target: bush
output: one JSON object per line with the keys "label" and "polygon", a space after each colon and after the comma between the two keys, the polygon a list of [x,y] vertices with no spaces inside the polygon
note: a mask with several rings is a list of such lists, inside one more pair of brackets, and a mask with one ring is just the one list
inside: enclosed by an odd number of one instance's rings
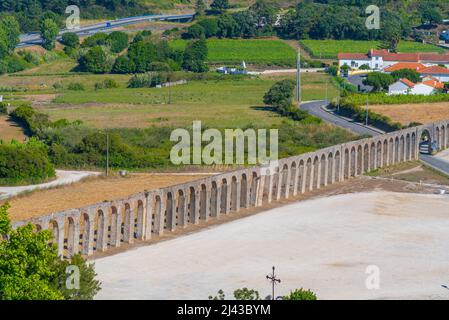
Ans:
{"label": "bush", "polygon": [[115,62],[112,68],[112,73],[122,74],[134,73],[136,67],[135,66],[134,62],[131,60],[126,56],[119,56],[115,61]]}
{"label": "bush", "polygon": [[156,72],[147,72],[149,73],[141,74],[137,74],[135,75],[129,80],[128,85],[129,88],[145,88],[156,87],[157,85],[161,85],[162,83],[167,82],[168,76],[166,73]]}
{"label": "bush", "polygon": [[111,52],[115,53],[119,53],[125,49],[128,45],[128,36],[126,33],[118,31],[113,31],[108,37],[107,41],[109,42],[110,46]]}
{"label": "bush", "polygon": [[106,79],[102,82],[100,82],[95,84],[95,88],[96,90],[101,89],[105,89],[118,88],[118,84],[115,80],[111,79]]}
{"label": "bush", "polygon": [[85,39],[82,44],[82,47],[93,47],[98,46],[109,45],[109,37],[107,34],[103,33],[97,33]]}
{"label": "bush", "polygon": [[315,293],[314,293],[310,290],[304,290],[302,287],[301,289],[297,289],[289,294],[289,295],[283,297],[283,300],[317,300],[317,297]]}
{"label": "bush", "polygon": [[62,35],[61,43],[68,47],[73,48],[77,47],[79,44],[79,36],[75,33],[67,32]]}
{"label": "bush", "polygon": [[188,71],[199,73],[208,71],[208,67],[205,63],[206,57],[207,59],[208,49],[205,40],[198,40],[189,43],[186,48],[184,54],[182,67]]}
{"label": "bush", "polygon": [[0,114],[4,114],[3,115],[7,114],[7,103],[5,102],[0,102]]}
{"label": "bush", "polygon": [[205,35],[207,38],[216,36],[218,32],[218,20],[215,18],[209,18],[201,21],[198,24],[203,27]]}
{"label": "bush", "polygon": [[205,37],[205,30],[202,26],[198,24],[191,25],[193,26],[188,27],[186,33],[183,34],[183,38],[188,39],[204,39]]}
{"label": "bush", "polygon": [[79,91],[84,91],[85,89],[84,85],[80,83],[76,82],[72,83],[71,82],[68,86],[68,90]]}
{"label": "bush", "polygon": [[45,145],[40,142],[36,139],[32,138],[29,142],[22,144],[15,142],[8,144],[0,144],[0,184],[9,184],[29,183],[33,184],[40,183],[50,178],[55,176],[55,170],[49,159]]}
{"label": "bush", "polygon": [[96,46],[88,50],[86,54],[80,57],[79,62],[81,69],[85,71],[101,74],[99,73],[108,73],[111,69],[111,65],[105,52],[102,47]]}
{"label": "bush", "polygon": [[171,71],[169,64],[162,62],[152,62],[150,65],[150,71],[163,72],[167,72]]}

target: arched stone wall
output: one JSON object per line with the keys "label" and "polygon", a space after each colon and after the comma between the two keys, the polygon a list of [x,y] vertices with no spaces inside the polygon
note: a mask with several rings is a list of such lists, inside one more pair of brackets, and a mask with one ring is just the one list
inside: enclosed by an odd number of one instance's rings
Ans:
{"label": "arched stone wall", "polygon": [[236,212],[244,208],[261,206],[280,199],[315,190],[385,166],[405,161],[418,159],[420,139],[424,132],[442,149],[449,147],[449,121],[444,121],[334,146],[324,149],[280,160],[270,167],[255,167],[229,172],[187,183],[151,191],[140,192],[127,198],[97,204],[74,210],[56,213],[26,221],[14,222],[15,227],[31,222],[39,229],[52,230],[54,237],[52,243],[56,245],[60,256],[69,257],[78,252],[87,255],[106,250],[111,247],[119,247],[122,241],[132,244],[134,240],[147,240],[154,236],[159,236],[166,232],[174,231],[179,227],[206,222],[210,218],[216,218]]}

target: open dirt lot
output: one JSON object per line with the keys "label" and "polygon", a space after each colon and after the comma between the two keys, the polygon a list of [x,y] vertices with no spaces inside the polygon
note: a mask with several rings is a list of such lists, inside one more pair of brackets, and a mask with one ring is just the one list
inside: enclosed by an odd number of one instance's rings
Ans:
{"label": "open dirt lot", "polygon": [[21,142],[25,139],[25,136],[21,127],[14,122],[9,119],[9,117],[5,116],[0,116],[0,140],[2,140],[6,142],[8,142],[14,139]]}
{"label": "open dirt lot", "polygon": [[[230,299],[234,289],[245,287],[257,289],[264,296],[270,293],[270,285],[265,278],[274,264],[282,282],[277,287],[277,295],[287,294],[291,289],[303,287],[314,290],[320,299],[405,299],[409,298],[428,299],[446,299],[449,294],[441,285],[449,283],[449,235],[447,231],[449,227],[448,196],[377,191],[333,196],[298,202],[181,237],[95,260],[96,268],[103,289],[96,298],[103,299],[204,299],[222,289]],[[378,290],[367,290],[367,266],[378,266],[380,286]]]}
{"label": "open dirt lot", "polygon": [[11,206],[8,212],[13,221],[18,221],[51,213],[76,208],[103,201],[117,199],[128,196],[141,191],[164,187],[198,179],[204,176],[200,174],[196,175],[168,175],[146,174],[143,173],[139,174],[133,174],[125,178],[118,177],[102,178],[90,178],[84,181],[61,187],[52,189],[37,191],[8,200]]}
{"label": "open dirt lot", "polygon": [[430,103],[414,104],[392,105],[374,105],[370,106],[370,110],[377,113],[385,115],[397,122],[406,125],[412,122],[417,122],[425,124],[437,121],[449,119],[449,102],[443,102],[441,103]]}

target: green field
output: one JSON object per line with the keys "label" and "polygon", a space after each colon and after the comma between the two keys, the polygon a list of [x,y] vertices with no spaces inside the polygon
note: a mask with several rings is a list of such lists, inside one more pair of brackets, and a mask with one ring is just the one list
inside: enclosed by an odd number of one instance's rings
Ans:
{"label": "green field", "polygon": [[[286,66],[294,66],[296,55],[294,50],[287,44],[280,40],[268,40],[232,39],[208,39],[207,44],[209,52],[208,57],[208,62],[213,63],[234,64],[238,64],[244,61],[251,64],[273,65]],[[182,49],[185,47],[187,42],[184,40],[173,40],[170,44],[173,48]]]}
{"label": "green field", "polygon": [[[193,120],[202,120],[206,125],[220,128],[227,127],[244,127],[249,124],[255,124],[269,126],[275,124],[279,125],[283,120],[275,113],[263,109],[263,95],[279,77],[259,79],[192,81],[185,85],[176,86],[171,88],[171,105],[168,104],[169,94],[168,88],[136,89],[126,88],[124,84],[115,89],[94,90],[92,86],[86,85],[86,91],[76,91],[64,90],[58,94],[53,103],[37,107],[50,115],[52,119],[66,118],[72,120],[80,119],[90,126],[111,128],[118,127],[144,128],[150,125],[165,126],[189,126]],[[328,78],[325,74],[311,73],[303,76],[303,83],[302,92],[304,100],[312,100],[323,99],[325,95],[325,83]],[[337,96],[337,90],[329,84],[329,98]],[[77,80],[87,84],[93,82],[76,76]],[[69,84],[69,79],[63,80]]]}
{"label": "green field", "polygon": [[[366,53],[371,49],[376,49],[380,46],[380,41],[366,41],[344,40],[301,40],[300,42],[303,48],[316,58],[320,58],[333,59],[337,58],[337,54],[342,52],[347,53]],[[401,41],[399,45],[398,51],[406,53],[425,52],[435,52],[444,53],[446,50],[433,45],[409,41]]]}

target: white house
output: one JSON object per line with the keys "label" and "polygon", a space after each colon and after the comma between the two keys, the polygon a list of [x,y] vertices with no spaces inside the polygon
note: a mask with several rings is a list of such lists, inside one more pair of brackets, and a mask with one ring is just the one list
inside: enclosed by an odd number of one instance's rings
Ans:
{"label": "white house", "polygon": [[444,65],[449,68],[449,54],[427,53],[393,53],[386,50],[372,50],[367,53],[338,53],[339,65],[341,67],[345,64],[354,69],[359,69],[361,65],[367,64],[372,70],[382,70],[398,63],[420,63],[426,66]]}
{"label": "white house", "polygon": [[410,94],[415,84],[407,79],[401,79],[389,86],[389,90],[388,95],[395,95]]}
{"label": "white house", "polygon": [[430,78],[422,82],[415,84],[407,79],[401,79],[389,86],[389,90],[388,95],[412,94],[413,95],[431,95],[436,93],[440,89],[444,88],[444,84],[433,78]]}

